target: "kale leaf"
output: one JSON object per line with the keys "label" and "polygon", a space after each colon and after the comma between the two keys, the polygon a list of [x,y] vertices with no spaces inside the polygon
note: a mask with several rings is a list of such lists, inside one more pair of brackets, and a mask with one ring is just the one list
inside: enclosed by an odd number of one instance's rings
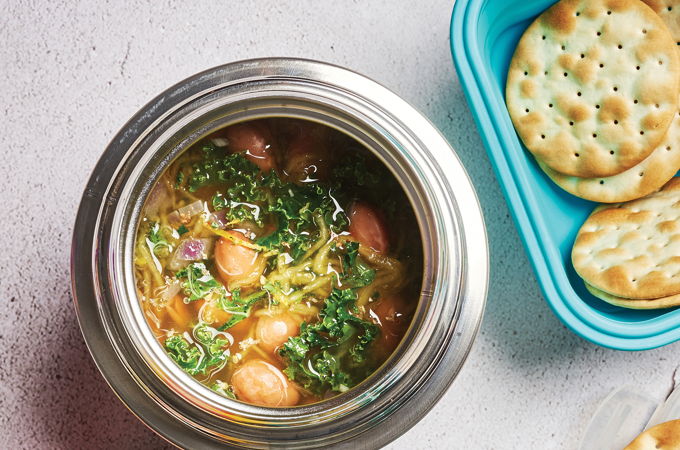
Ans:
{"label": "kale leaf", "polygon": [[236,396],[232,386],[225,382],[218,380],[211,386],[212,390],[228,398],[232,399],[236,399]]}
{"label": "kale leaf", "polygon": [[341,280],[343,286],[354,288],[363,287],[372,283],[375,278],[376,271],[366,264],[358,254],[359,242],[348,242],[344,244],[346,251],[342,258],[343,268],[343,273]]}
{"label": "kale leaf", "polygon": [[200,374],[204,375],[208,372],[222,367],[229,356],[229,349],[230,343],[226,338],[220,337],[219,333],[213,328],[205,324],[199,324],[194,328],[193,333],[196,342],[190,343],[182,334],[175,334],[167,338],[165,342],[166,353],[186,372],[191,375],[196,375]]}
{"label": "kale leaf", "polygon": [[360,366],[366,361],[366,352],[379,333],[379,328],[374,324],[356,316],[356,292],[352,289],[341,290],[334,288],[325,302],[324,309],[319,313],[320,320],[312,324],[302,323],[299,335],[289,338],[279,351],[280,355],[286,360],[287,366],[284,372],[291,379],[314,393],[322,394],[327,390],[344,392],[362,380],[364,376],[355,376],[356,369],[368,369]]}
{"label": "kale leaf", "polygon": [[208,270],[204,263],[200,262],[191,263],[191,264],[176,273],[176,277],[181,280],[181,286],[189,301],[195,301],[204,298],[214,291],[217,291],[220,296],[226,296],[226,291],[223,285],[216,280]]}
{"label": "kale leaf", "polygon": [[231,318],[226,323],[219,327],[220,331],[225,330],[237,324],[249,316],[253,306],[268,293],[267,291],[261,290],[242,298],[240,294],[240,289],[236,289],[231,293],[231,297],[225,296],[221,298],[218,303],[219,307],[225,311],[231,314]]}
{"label": "kale leaf", "polygon": [[168,256],[171,250],[171,246],[169,242],[162,236],[160,225],[158,222],[154,222],[150,227],[147,236],[147,244],[151,252],[155,255],[159,257],[164,257]]}
{"label": "kale leaf", "polygon": [[186,179],[187,187],[190,192],[194,192],[203,187],[217,183],[229,183],[231,195],[246,195],[251,192],[253,179],[260,172],[257,166],[240,154],[226,154],[211,143],[203,145],[204,158],[192,165],[189,177],[184,177],[182,170],[182,183]]}

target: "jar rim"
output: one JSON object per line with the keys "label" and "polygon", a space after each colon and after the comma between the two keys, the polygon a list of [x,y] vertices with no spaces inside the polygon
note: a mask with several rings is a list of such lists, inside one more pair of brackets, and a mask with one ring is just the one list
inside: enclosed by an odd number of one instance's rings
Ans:
{"label": "jar rim", "polygon": [[[453,380],[468,352],[481,319],[488,280],[488,259],[483,219],[473,188],[453,150],[435,128],[403,100],[373,81],[345,69],[307,60],[261,59],[233,63],[203,72],[167,90],[139,112],[112,141],[90,179],[76,221],[72,258],[73,291],[82,330],[95,361],[115,391],[141,419],[172,442],[228,442],[235,445],[246,439],[247,445],[288,444],[294,435],[299,446],[330,443],[347,442],[388,420],[402,425],[372,435],[371,440],[381,445],[393,439],[424,415]],[[264,408],[225,399],[186,375],[163,353],[141,314],[132,276],[131,248],[142,203],[154,181],[172,159],[221,121],[267,116],[278,109],[337,127],[346,126],[343,133],[365,133],[363,142],[398,175],[413,204],[422,208],[417,215],[423,240],[432,240],[425,250],[424,294],[431,297],[426,309],[421,301],[417,330],[416,318],[398,352],[387,371],[328,401],[294,408]],[[116,360],[110,361],[111,351],[130,377],[126,384],[114,376]],[[134,389],[134,383],[148,398],[129,398],[125,391]],[[321,428],[331,422],[344,425],[331,436]],[[102,334],[106,335],[110,348],[102,351]],[[404,380],[415,366],[419,377]],[[398,398],[384,397],[397,386]],[[455,361],[455,366],[441,367],[444,360]],[[352,119],[355,130],[347,128]],[[386,389],[376,393],[376,385]]]}

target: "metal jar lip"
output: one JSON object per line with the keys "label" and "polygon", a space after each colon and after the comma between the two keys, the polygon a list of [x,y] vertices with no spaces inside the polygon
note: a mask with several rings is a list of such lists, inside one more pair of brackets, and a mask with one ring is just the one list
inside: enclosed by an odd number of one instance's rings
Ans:
{"label": "metal jar lip", "polygon": [[[232,446],[303,448],[337,445],[375,447],[393,440],[418,421],[444,393],[463,365],[479,326],[485,302],[488,279],[488,249],[482,215],[473,187],[454,151],[436,129],[410,105],[379,84],[353,72],[323,63],[298,59],[270,58],[237,62],[210,69],[173,86],[144,107],[121,130],[106,149],[89,180],[77,215],[72,248],[72,288],[81,329],[95,362],[115,393],[140,419],[171,442],[184,447]],[[421,300],[410,329],[396,352],[371,378],[346,393],[320,403],[292,408],[263,408],[225,399],[184,374],[164,353],[144,320],[134,287],[132,256],[134,237],[142,204],[155,180],[177,155],[208,132],[233,122],[267,116],[291,116],[321,122],[353,136],[377,155],[401,182],[416,212],[423,241],[425,271]]]}

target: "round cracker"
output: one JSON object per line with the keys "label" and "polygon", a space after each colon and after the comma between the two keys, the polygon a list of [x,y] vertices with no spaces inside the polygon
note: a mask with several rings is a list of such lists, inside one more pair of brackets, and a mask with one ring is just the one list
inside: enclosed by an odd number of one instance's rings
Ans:
{"label": "round cracker", "polygon": [[643,310],[652,309],[659,309],[675,307],[680,305],[680,294],[652,299],[630,299],[614,296],[592,286],[585,282],[585,285],[588,291],[594,296],[606,302],[623,308]]}
{"label": "round cracker", "polygon": [[625,450],[676,450],[680,449],[680,420],[672,420],[652,427],[642,433],[623,449]]}
{"label": "round cracker", "polygon": [[623,172],[646,158],[662,140],[677,110],[680,66],[675,42],[659,16],[639,0],[561,0],[543,13],[530,25],[520,40],[510,64],[506,87],[506,103],[517,132],[528,149],[552,169],[563,174],[582,177],[604,177]]}
{"label": "round cracker", "polygon": [[668,28],[677,45],[680,45],[680,0],[642,0],[659,15]]}
{"label": "round cracker", "polygon": [[672,178],[661,190],[643,198],[623,203],[610,204],[597,207],[584,223],[577,235],[572,251],[572,263],[577,273],[589,284],[611,295],[632,299],[651,299],[680,294],[680,178]]}
{"label": "round cracker", "polygon": [[637,165],[621,173],[609,177],[587,178],[582,178],[565,175],[555,171],[539,160],[537,161],[542,170],[561,188],[574,195],[589,200],[604,203],[624,202],[642,197],[658,190],[675,175],[680,168],[680,110],[676,115],[669,129],[661,143],[650,155]]}

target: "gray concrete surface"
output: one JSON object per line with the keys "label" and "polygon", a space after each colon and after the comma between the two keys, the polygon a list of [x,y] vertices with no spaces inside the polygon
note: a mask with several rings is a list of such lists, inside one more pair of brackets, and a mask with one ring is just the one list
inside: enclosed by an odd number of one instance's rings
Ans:
{"label": "gray concrete surface", "polygon": [[492,261],[488,307],[479,338],[462,373],[448,393],[425,419],[390,446],[395,449],[456,448],[575,448],[592,412],[612,388],[630,383],[659,398],[670,387],[671,373],[678,363],[678,344],[642,353],[625,353],[603,349],[574,336],[553,316],[541,296],[472,119],[452,65],[448,47],[448,28],[452,1],[227,1],[218,2],[127,1],[87,2],[0,0],[0,224],[0,448],[159,448],[166,445],[121,405],[93,366],[77,326],[69,289],[69,247],[75,213],[85,181],[107,142],[134,112],[164,88],[198,71],[232,60],[261,56],[298,56],[323,60],[353,68],[381,82],[414,104],[443,131],[463,160],[477,188],[488,223]]}

